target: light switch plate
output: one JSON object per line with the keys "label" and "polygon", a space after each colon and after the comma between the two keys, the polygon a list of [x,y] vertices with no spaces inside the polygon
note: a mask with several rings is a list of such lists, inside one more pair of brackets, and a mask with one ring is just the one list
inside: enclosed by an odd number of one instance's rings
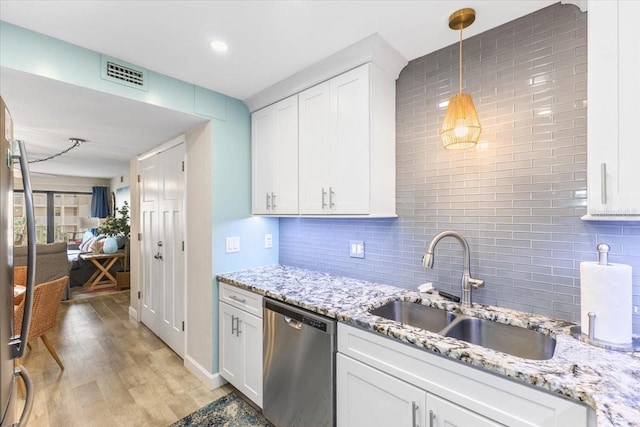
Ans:
{"label": "light switch plate", "polygon": [[349,245],[349,249],[350,257],[355,258],[365,258],[364,242],[362,241],[350,240]]}
{"label": "light switch plate", "polygon": [[240,250],[240,238],[236,236],[232,236],[234,237],[226,237],[226,253],[230,253],[239,252]]}
{"label": "light switch plate", "polygon": [[264,245],[265,248],[272,248],[273,246],[273,238],[272,234],[265,234],[265,238]]}

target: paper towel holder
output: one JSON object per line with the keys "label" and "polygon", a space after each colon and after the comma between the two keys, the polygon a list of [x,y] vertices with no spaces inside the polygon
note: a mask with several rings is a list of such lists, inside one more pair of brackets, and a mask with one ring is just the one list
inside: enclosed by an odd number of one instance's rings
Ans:
{"label": "paper towel holder", "polygon": [[588,334],[583,334],[580,325],[577,325],[570,328],[571,335],[585,343],[609,350],[625,352],[632,352],[640,350],[640,338],[632,338],[632,342],[629,344],[617,344],[594,338],[596,313],[592,312],[588,312],[589,324]]}
{"label": "paper towel holder", "polygon": [[[640,338],[636,338],[632,337],[631,343],[627,344],[621,344],[613,343],[595,338],[596,313],[592,312],[588,313],[589,322],[587,334],[583,333],[580,325],[572,326],[570,330],[571,335],[579,340],[591,345],[613,351],[629,352],[640,351]],[[610,246],[604,243],[597,244],[598,258],[598,264],[603,265],[608,265],[608,253],[610,249]]]}
{"label": "paper towel holder", "polygon": [[573,337],[578,339],[581,341],[591,345],[609,350],[615,351],[626,352],[631,352],[640,351],[640,338],[632,337],[632,342],[629,344],[620,344],[612,343],[607,341],[591,338],[587,334],[582,333],[580,325],[575,325],[570,328],[570,332]]}

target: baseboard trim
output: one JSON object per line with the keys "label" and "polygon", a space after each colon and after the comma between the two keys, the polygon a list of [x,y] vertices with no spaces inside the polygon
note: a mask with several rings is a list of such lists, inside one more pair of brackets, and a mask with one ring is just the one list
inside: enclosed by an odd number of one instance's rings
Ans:
{"label": "baseboard trim", "polygon": [[209,372],[196,361],[188,355],[185,355],[184,360],[184,364],[185,368],[191,372],[195,376],[204,383],[212,390],[217,388],[227,383],[227,381],[218,373],[213,374]]}
{"label": "baseboard trim", "polygon": [[138,321],[138,313],[136,309],[132,306],[130,304],[128,311],[129,316],[135,320]]}

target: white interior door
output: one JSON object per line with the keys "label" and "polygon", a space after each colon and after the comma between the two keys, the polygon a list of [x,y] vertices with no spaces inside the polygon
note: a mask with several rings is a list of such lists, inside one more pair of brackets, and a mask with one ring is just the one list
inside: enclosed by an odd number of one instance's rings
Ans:
{"label": "white interior door", "polygon": [[184,313],[185,266],[184,251],[184,174],[183,170],[184,152],[184,143],[158,155],[160,175],[159,202],[159,234],[160,240],[158,245],[161,279],[158,283],[161,287],[161,295],[162,305],[159,335],[177,354],[183,356],[184,350],[184,333],[183,329]]}
{"label": "white interior door", "polygon": [[184,221],[184,142],[156,155],[140,161],[139,168],[141,179],[140,195],[142,240],[141,249],[142,282],[141,309],[141,320],[147,326],[179,355],[184,356],[184,332],[183,328],[185,296]]}
{"label": "white interior door", "polygon": [[140,229],[142,234],[141,249],[141,321],[155,332],[158,321],[158,312],[160,308],[160,294],[153,285],[160,279],[159,264],[153,261],[156,254],[156,242],[159,241],[158,230],[158,170],[157,159],[153,156],[139,162],[140,185],[139,189],[140,199]]}

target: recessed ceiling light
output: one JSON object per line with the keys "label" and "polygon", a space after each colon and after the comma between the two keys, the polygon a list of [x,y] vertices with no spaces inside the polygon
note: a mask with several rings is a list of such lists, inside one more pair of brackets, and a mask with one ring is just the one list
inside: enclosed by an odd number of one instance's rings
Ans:
{"label": "recessed ceiling light", "polygon": [[228,46],[225,42],[218,40],[214,40],[210,42],[210,46],[214,51],[219,52],[225,52],[228,50]]}

